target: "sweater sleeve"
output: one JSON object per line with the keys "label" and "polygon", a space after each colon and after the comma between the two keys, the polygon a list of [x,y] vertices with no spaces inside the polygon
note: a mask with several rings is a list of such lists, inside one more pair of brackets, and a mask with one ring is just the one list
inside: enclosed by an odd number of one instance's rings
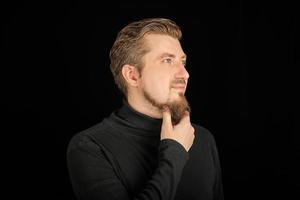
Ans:
{"label": "sweater sleeve", "polygon": [[132,199],[137,200],[169,200],[173,199],[176,193],[177,186],[179,182],[183,168],[188,158],[188,152],[178,142],[168,139],[160,141],[159,152],[159,160],[158,167],[153,174],[152,177],[145,186],[135,197],[131,197],[106,156],[102,149],[94,143],[90,142],[74,146],[73,148],[70,148],[67,154],[68,167],[73,189],[78,199],[83,200],[128,200]]}

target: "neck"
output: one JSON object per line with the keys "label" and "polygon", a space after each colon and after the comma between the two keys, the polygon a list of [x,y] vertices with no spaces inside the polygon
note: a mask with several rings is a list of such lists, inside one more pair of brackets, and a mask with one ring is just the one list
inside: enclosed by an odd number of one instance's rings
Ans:
{"label": "neck", "polygon": [[153,118],[160,119],[162,118],[162,113],[158,108],[154,106],[144,98],[139,95],[134,95],[134,98],[132,95],[128,95],[127,100],[128,100],[128,104],[135,110],[139,112],[144,114]]}

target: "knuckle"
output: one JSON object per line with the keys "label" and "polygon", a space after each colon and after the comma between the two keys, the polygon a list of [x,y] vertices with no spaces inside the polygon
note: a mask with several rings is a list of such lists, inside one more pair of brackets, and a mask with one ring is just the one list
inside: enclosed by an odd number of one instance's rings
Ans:
{"label": "knuckle", "polygon": [[191,132],[193,132],[194,134],[195,130],[191,125]]}

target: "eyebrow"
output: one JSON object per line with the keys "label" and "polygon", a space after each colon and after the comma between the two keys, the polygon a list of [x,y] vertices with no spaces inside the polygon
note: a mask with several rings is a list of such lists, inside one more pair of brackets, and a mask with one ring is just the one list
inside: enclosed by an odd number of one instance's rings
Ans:
{"label": "eyebrow", "polygon": [[[173,54],[169,53],[163,53],[159,56],[160,60],[162,58],[169,57],[173,58],[177,57]],[[181,56],[182,59],[186,59],[187,57],[185,53],[183,56]]]}

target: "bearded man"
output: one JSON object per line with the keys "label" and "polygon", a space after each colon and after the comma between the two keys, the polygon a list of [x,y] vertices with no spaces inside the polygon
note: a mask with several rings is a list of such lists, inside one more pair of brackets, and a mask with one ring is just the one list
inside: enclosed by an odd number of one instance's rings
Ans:
{"label": "bearded man", "polygon": [[119,32],[110,52],[111,69],[115,82],[124,95],[122,107],[115,110],[98,124],[75,135],[69,143],[67,154],[68,168],[73,188],[78,199],[85,200],[127,200],[131,199],[140,200],[223,200],[223,193],[221,171],[217,148],[213,135],[206,129],[198,125],[191,123],[190,118],[191,109],[185,96],[189,75],[185,67],[187,57],[182,48],[180,42],[182,34],[180,27],[173,20],[161,18],[149,18],[130,23]]}

